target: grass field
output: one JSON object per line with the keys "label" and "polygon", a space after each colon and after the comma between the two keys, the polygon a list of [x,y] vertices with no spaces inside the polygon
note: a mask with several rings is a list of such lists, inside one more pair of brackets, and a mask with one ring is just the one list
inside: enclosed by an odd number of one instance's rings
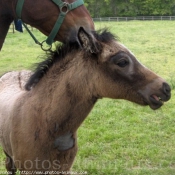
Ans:
{"label": "grass field", "polygon": [[[172,99],[168,102],[160,109],[156,111],[152,111],[149,107],[142,107],[123,100],[113,100],[107,99],[99,100],[91,113],[80,128],[78,134],[78,139],[79,151],[72,170],[80,172],[86,171],[90,175],[175,175],[175,109],[174,107],[175,101],[174,97],[175,93],[175,34],[174,30],[175,22],[171,21],[148,21],[144,22],[134,21],[128,22],[119,22],[95,23],[97,29],[106,27],[120,38],[120,41],[128,47],[136,56],[141,62],[161,76],[165,78],[170,84],[172,88]],[[9,33],[6,39],[2,52],[0,52],[0,74],[11,70],[32,69],[32,64],[40,61],[40,56],[44,55],[39,46],[35,45],[33,41],[27,33]],[[0,151],[0,171],[5,169],[2,163],[5,158],[2,151]],[[36,30],[35,35],[42,41],[45,37]]]}

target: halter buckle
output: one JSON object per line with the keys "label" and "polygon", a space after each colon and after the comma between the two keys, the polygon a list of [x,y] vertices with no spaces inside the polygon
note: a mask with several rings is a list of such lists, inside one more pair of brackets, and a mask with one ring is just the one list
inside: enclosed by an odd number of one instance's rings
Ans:
{"label": "halter buckle", "polygon": [[63,2],[63,3],[60,7],[59,5],[60,13],[64,14],[64,15],[68,13],[70,9],[69,8],[69,4],[67,2]]}
{"label": "halter buckle", "polygon": [[44,51],[51,51],[52,47],[52,45],[47,45],[46,40],[44,40],[41,44],[40,42],[41,49]]}

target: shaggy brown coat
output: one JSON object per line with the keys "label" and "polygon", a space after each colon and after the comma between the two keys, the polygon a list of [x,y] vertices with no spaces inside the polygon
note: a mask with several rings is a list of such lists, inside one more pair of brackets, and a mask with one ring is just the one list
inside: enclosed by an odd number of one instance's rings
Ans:
{"label": "shaggy brown coat", "polygon": [[[89,113],[98,99],[105,97],[119,99],[125,99],[143,105],[149,105],[152,109],[156,109],[162,106],[162,101],[166,101],[170,99],[170,87],[163,79],[138,62],[134,55],[123,45],[118,42],[110,33],[105,31],[100,34],[86,32],[81,27],[77,36],[79,44],[75,43],[61,46],[57,51],[49,56],[48,59],[40,64],[35,72],[27,82],[28,77],[32,74],[30,71],[12,72],[3,75],[0,80],[0,120],[1,144],[7,156],[7,170],[15,174],[16,168],[22,171],[25,170],[45,172],[55,170],[60,171],[69,171],[73,163],[77,150],[77,138],[76,134],[77,130]],[[23,88],[25,83],[28,91]]]}

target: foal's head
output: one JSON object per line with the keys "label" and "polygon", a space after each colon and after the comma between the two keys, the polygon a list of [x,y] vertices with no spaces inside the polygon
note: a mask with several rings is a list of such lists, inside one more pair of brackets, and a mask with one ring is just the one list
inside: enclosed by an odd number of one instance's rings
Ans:
{"label": "foal's head", "polygon": [[[171,93],[170,95],[171,90],[169,85],[160,77],[141,64],[129,50],[125,46],[118,42],[112,34],[106,31],[104,31],[99,34],[95,32],[91,33],[87,33],[83,28],[80,28],[77,36],[78,44],[73,45],[69,45],[69,50],[65,53],[64,47],[59,50],[59,53],[52,55],[52,57],[45,61],[41,64],[36,72],[31,78],[26,86],[29,90],[31,86],[32,86],[38,83],[44,74],[42,73],[48,71],[48,67],[53,67],[52,65],[57,64],[65,64],[65,60],[70,60],[67,62],[71,62],[72,71],[69,80],[70,81],[74,82],[74,86],[78,87],[86,79],[88,79],[86,86],[81,86],[81,91],[86,91],[82,89],[82,88],[88,86],[92,87],[88,89],[88,93],[98,98],[105,97],[119,99],[125,99],[137,103],[141,105],[149,105],[152,109],[156,109],[162,106],[164,101],[168,101],[170,99]],[[63,61],[56,61],[60,59]],[[56,65],[54,67],[56,70]],[[56,77],[60,75],[56,75]],[[70,61],[75,60],[77,61]]]}
{"label": "foal's head", "polygon": [[168,101],[170,99],[171,93],[170,95],[171,90],[169,85],[160,77],[147,68],[138,61],[131,51],[128,50],[125,46],[120,43],[108,32],[104,32],[100,35],[96,34],[91,35],[80,29],[78,36],[80,42],[84,50],[90,54],[89,59],[93,59],[93,61],[97,63],[96,70],[97,78],[95,83],[98,95],[102,97],[107,97],[111,98],[124,99],[137,103],[141,105],[149,105],[152,109],[156,109],[162,106],[164,101]]}

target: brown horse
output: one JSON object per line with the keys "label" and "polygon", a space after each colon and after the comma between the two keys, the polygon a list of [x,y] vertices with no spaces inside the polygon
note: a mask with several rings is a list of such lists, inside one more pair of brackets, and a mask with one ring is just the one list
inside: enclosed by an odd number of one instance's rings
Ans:
{"label": "brown horse", "polygon": [[[34,27],[38,29],[43,33],[48,36],[51,32],[55,24],[60,13],[60,10],[64,12],[69,4],[75,3],[79,0],[65,0],[63,4],[63,8],[58,9],[58,7],[54,2],[54,0],[25,0],[23,6],[21,10],[21,16],[17,15],[16,9],[17,3],[17,2],[22,0],[0,0],[0,51],[1,49],[8,31],[10,25],[13,20],[16,19],[20,18],[24,21],[22,22],[29,24]],[[73,36],[72,33],[76,34],[80,26],[82,26],[88,30],[94,30],[94,25],[89,13],[83,4],[74,9],[69,11],[66,15],[64,20],[57,34],[53,39],[63,42],[64,42],[69,39],[70,35]],[[61,0],[57,0],[57,2],[61,1],[62,2]],[[75,39],[77,38],[72,38]]]}
{"label": "brown horse", "polygon": [[[116,99],[125,99],[141,105],[148,105],[153,109],[157,109],[162,106],[164,101],[169,101],[171,94],[171,90],[169,85],[160,77],[141,64],[129,50],[124,45],[120,44],[110,32],[104,31],[99,33],[95,32],[91,33],[85,32],[84,28],[80,28],[77,37],[80,43],[69,43],[58,47],[56,53],[51,53],[45,61],[39,64],[34,74],[30,71],[10,72],[2,76],[0,80],[0,118],[1,144],[7,157],[6,164],[6,169],[14,175],[17,169],[21,170],[21,174],[25,174],[25,170],[32,172],[36,171],[40,171],[44,174],[54,174],[53,171],[62,172],[69,171],[73,163],[77,150],[77,137],[76,133],[78,128],[85,119],[93,107],[97,100],[104,97]],[[32,76],[27,80],[32,73]]]}

